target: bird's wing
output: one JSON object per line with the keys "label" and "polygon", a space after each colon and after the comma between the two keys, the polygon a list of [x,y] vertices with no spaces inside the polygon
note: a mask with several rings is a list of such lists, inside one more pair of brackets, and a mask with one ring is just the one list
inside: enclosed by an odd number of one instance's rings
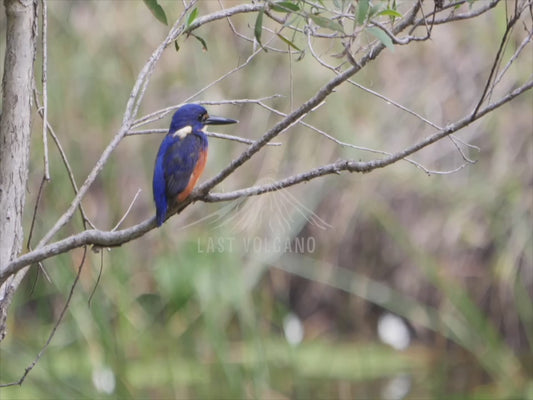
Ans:
{"label": "bird's wing", "polygon": [[176,196],[186,188],[197,163],[202,149],[202,145],[201,138],[194,135],[189,135],[183,139],[178,140],[170,146],[165,154],[163,162],[163,166],[166,185],[166,190],[167,198],[171,198]]}

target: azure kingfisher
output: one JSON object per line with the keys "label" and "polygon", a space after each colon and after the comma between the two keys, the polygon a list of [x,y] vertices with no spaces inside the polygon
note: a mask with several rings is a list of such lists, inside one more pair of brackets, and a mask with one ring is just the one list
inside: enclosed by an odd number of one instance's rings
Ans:
{"label": "azure kingfisher", "polygon": [[169,130],[161,144],[156,158],[153,179],[153,194],[156,207],[156,216],[157,226],[161,226],[165,220],[169,206],[176,202],[182,202],[189,196],[203,171],[207,160],[208,141],[206,134],[206,125],[220,125],[237,123],[238,121],[226,118],[210,116],[204,107],[196,104],[186,104],[178,109],[173,115]]}

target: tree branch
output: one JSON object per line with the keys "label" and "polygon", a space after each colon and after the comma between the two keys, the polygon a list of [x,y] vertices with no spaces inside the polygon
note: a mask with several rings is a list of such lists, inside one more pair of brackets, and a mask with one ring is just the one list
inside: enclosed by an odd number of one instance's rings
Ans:
{"label": "tree branch", "polygon": [[[188,10],[185,9],[178,20],[176,21],[163,41],[155,50],[139,74],[129,97],[121,126],[110,143],[106,148],[81,187],[69,207],[37,245],[38,248],[48,243],[53,236],[64,226],[69,222],[79,204],[113,152],[120,142],[131,128],[139,106],[142,100],[146,86],[149,81],[157,63],[161,57],[165,49],[179,36],[185,32],[185,27],[183,22]],[[265,5],[251,4],[241,5],[200,17],[186,30],[189,32],[207,23],[233,15],[240,13],[252,12],[261,9]]]}
{"label": "tree branch", "polygon": [[29,373],[36,365],[43,355],[50,344],[56,332],[64,317],[72,299],[74,292],[78,282],[86,259],[87,252],[87,248],[85,245],[83,252],[78,271],[70,289],[69,294],[62,309],[56,322],[49,335],[47,340],[37,355],[29,366],[25,370],[22,376],[15,382],[4,384],[0,384],[0,388],[5,387],[20,385],[23,383]]}
{"label": "tree branch", "polygon": [[[180,211],[193,202],[198,200],[208,202],[227,201],[274,191],[330,174],[337,174],[342,171],[355,172],[367,172],[390,165],[454,133],[513,99],[533,87],[533,79],[495,102],[478,111],[474,119],[469,115],[448,126],[414,145],[383,159],[364,162],[359,162],[351,160],[343,160],[311,170],[305,173],[293,176],[272,184],[258,186],[227,193],[202,194],[206,186],[195,190],[184,204],[180,206]],[[155,216],[132,227],[117,231],[88,230],[34,250],[12,261],[5,270],[0,273],[0,283],[24,267],[51,257],[85,245],[91,245],[101,247],[110,247],[119,246],[143,235],[155,227]]]}
{"label": "tree branch", "polygon": [[[334,163],[317,168],[301,174],[295,175],[277,182],[270,184],[252,187],[225,193],[214,193],[206,195],[198,199],[207,202],[213,202],[228,201],[274,191],[314,179],[329,174],[337,174],[342,171],[366,173],[379,168],[383,168],[392,164],[434,143],[439,140],[456,132],[473,122],[469,114],[460,120],[419,142],[399,152],[382,159],[365,162],[360,162],[349,160],[341,160]],[[508,102],[525,91],[533,88],[533,80],[518,88],[498,101],[482,109],[476,116],[476,120],[493,110]]]}
{"label": "tree branch", "polygon": [[[206,136],[211,137],[233,141],[246,144],[253,144],[256,142],[253,140],[244,138],[233,135],[219,133],[213,132],[204,132]],[[139,135],[154,134],[152,133],[159,134],[164,134],[168,133],[168,129],[147,129],[145,130],[132,130],[127,133],[128,136]],[[279,146],[282,144],[278,142],[271,142],[266,145],[275,146]]]}
{"label": "tree branch", "polygon": [[[30,148],[31,120],[31,100],[33,77],[33,67],[35,56],[35,22],[37,18],[37,2],[32,0],[4,0],[6,19],[6,44],[2,85],[2,114],[0,122],[0,273],[3,273],[9,262],[17,257],[22,249],[23,237],[22,219],[25,202]],[[0,281],[0,341],[5,337],[7,312],[14,293],[24,276],[26,270],[18,269],[19,273],[8,282]]]}
{"label": "tree branch", "polygon": [[[484,6],[477,9],[471,10],[467,12],[459,14],[451,14],[445,17],[439,18],[434,18],[431,25],[438,25],[448,23],[454,21],[465,20],[469,19],[474,18],[482,14],[495,7],[501,0],[490,0],[490,2],[485,4]],[[410,30],[409,35],[419,26],[426,23],[428,17],[434,17],[436,14],[441,13],[447,9],[454,9],[459,5],[467,3],[467,0],[462,0],[455,3],[451,3],[444,7],[440,9],[435,10],[427,15],[416,21],[413,26]]]}
{"label": "tree branch", "polygon": [[503,52],[510,34],[515,24],[519,19],[521,14],[525,8],[524,6],[521,10],[516,12],[512,19],[508,21],[505,31],[500,43],[494,62],[493,62],[489,76],[487,80],[481,96],[472,114],[474,118],[483,103],[490,88],[493,81],[494,76],[496,72],[497,67],[500,63]]}

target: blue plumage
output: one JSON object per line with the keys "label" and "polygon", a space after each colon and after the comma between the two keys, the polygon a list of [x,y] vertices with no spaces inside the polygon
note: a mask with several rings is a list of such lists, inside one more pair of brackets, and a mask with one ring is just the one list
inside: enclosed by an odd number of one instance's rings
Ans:
{"label": "blue plumage", "polygon": [[156,207],[156,217],[157,225],[160,226],[165,220],[168,209],[174,201],[184,201],[193,189],[203,170],[206,162],[208,143],[207,138],[204,132],[205,125],[214,124],[227,124],[236,123],[236,120],[217,117],[210,117],[204,107],[194,104],[187,104],[178,109],[173,116],[169,131],[161,143],[155,163],[153,182],[153,194]]}

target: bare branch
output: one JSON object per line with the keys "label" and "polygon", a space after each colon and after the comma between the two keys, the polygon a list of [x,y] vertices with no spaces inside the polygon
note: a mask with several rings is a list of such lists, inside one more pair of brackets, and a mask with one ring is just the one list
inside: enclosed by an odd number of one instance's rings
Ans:
{"label": "bare branch", "polygon": [[[256,142],[253,140],[231,135],[213,132],[204,132],[207,136],[216,138],[229,140],[241,143],[248,144],[253,144]],[[139,135],[143,135],[155,133],[158,134],[164,134],[168,133],[168,129],[147,129],[145,130],[132,130],[128,132],[127,136]],[[282,144],[278,142],[271,142],[266,144],[269,146],[279,146]]]}
{"label": "bare branch", "polygon": [[133,206],[133,205],[141,192],[141,189],[138,189],[128,208],[121,219],[116,224],[111,231],[116,231],[125,219],[131,210]]}
{"label": "bare branch", "polygon": [[388,104],[391,104],[400,109],[414,116],[430,126],[440,131],[442,128],[436,124],[426,118],[422,116],[418,113],[410,109],[387,97],[360,84],[352,80],[348,80],[349,83],[383,100]]}
{"label": "bare branch", "polygon": [[[47,121],[47,125],[48,133],[52,138],[60,154],[62,160],[65,166],[71,184],[75,194],[77,195],[78,191],[78,187],[71,167],[66,154],[61,144],[57,135],[54,130],[49,121]],[[82,218],[82,223],[85,229],[87,222],[93,229],[95,225],[90,221],[85,212],[82,204],[80,203],[78,207]],[[38,114],[43,118],[43,109],[40,105],[38,96],[35,90],[34,93],[34,99],[36,103]]]}
{"label": "bare branch", "polygon": [[[342,141],[316,127],[301,120],[297,123],[308,128],[318,133],[326,138],[331,141],[341,146],[372,153],[385,155],[388,156],[392,155],[392,153],[386,151],[369,148]],[[404,160],[425,172],[427,175],[434,174],[448,174],[459,171],[457,168],[450,171],[441,171],[431,170],[425,167],[421,164],[409,158],[404,158]],[[262,103],[262,106],[274,113],[287,118],[287,114],[283,113],[280,111],[266,105]],[[377,95],[382,96],[377,93]],[[459,168],[460,170],[463,166]]]}
{"label": "bare branch", "polygon": [[[212,132],[204,132],[207,136],[216,138],[229,140],[234,141],[245,144],[253,144],[256,142],[253,140],[247,139],[239,137],[232,135],[225,134]],[[270,142],[265,145],[270,146],[280,146],[283,144],[279,142]]]}
{"label": "bare branch", "polygon": [[96,291],[101,279],[103,270],[103,264],[104,252],[100,250],[100,263],[97,278],[92,291],[89,297],[87,302],[89,307],[91,306],[91,302],[93,297],[96,292]]}
{"label": "bare branch", "polygon": [[459,143],[460,143],[467,146],[472,147],[478,150],[479,152],[479,147],[468,144],[462,141],[454,135],[450,135],[449,138],[455,147],[467,164],[474,164],[478,161],[470,159],[459,145]]}
{"label": "bare branch", "polygon": [[[205,194],[206,189],[215,179],[209,181],[194,191],[186,201],[180,206],[180,211],[193,202],[199,200],[207,202],[227,201],[242,197],[265,193],[330,174],[337,174],[342,171],[366,173],[376,169],[385,167],[405,158],[414,153],[454,133],[520,95],[533,87],[533,79],[517,88],[497,101],[486,106],[477,113],[474,119],[469,115],[448,126],[414,145],[383,159],[364,162],[359,162],[351,160],[343,160],[311,170],[305,173],[293,176],[273,184],[255,187],[227,193],[221,193]],[[119,246],[143,235],[155,227],[155,217],[152,217],[135,226],[114,232],[94,230],[88,230],[29,252],[12,261],[5,270],[0,273],[0,284],[13,274],[27,266],[51,257],[85,245],[93,245],[99,247],[108,247]]]}
{"label": "bare branch", "polygon": [[[136,128],[161,119],[165,117],[165,116],[181,107],[186,102],[183,102],[158,110],[157,110],[138,119],[132,124],[132,128]],[[207,101],[198,101],[197,104],[208,105],[218,105],[229,104],[233,105],[250,104],[259,103],[259,102],[281,97],[280,93],[257,99],[233,99],[229,100]],[[248,61],[244,62],[246,63],[240,65],[237,69],[243,67]],[[251,55],[248,59],[250,60]],[[254,51],[253,55],[256,53]],[[195,94],[193,97],[197,96]],[[200,90],[203,91],[204,89]]]}
{"label": "bare branch", "polygon": [[39,186],[37,197],[32,215],[32,218],[28,235],[28,238],[26,244],[27,249],[30,249],[31,241],[35,225],[36,215],[37,217],[37,212],[42,196],[44,186],[46,181],[46,177],[43,175],[43,177]]}
{"label": "bare branch", "polygon": [[[148,82],[149,81],[157,63],[161,57],[165,49],[181,34],[185,31],[182,21],[185,17],[187,9],[186,9],[172,27],[164,40],[156,49],[140,72],[129,97],[125,110],[122,125],[93,168],[65,213],[59,218],[55,224],[41,240],[37,246],[40,247],[49,242],[52,237],[64,226],[70,221],[75,210],[102,169],[114,150],[133,125],[133,120],[136,114]],[[263,5],[251,4],[244,4],[225,10],[200,17],[194,21],[187,30],[191,31],[209,22],[236,14],[257,11],[263,7]]]}
{"label": "bare branch", "polygon": [[[29,231],[27,240],[26,245],[27,250],[32,251],[31,240],[33,235],[37,213],[38,208],[41,201],[42,195],[44,191],[44,187],[47,181],[44,174],[39,187],[37,197],[32,215],[32,218]],[[40,261],[38,264],[41,270],[48,281],[51,282],[50,277],[46,271],[43,264]]]}
{"label": "bare branch", "polygon": [[[205,194],[216,185],[221,182],[236,169],[248,160],[271,140],[294,124],[307,113],[322,102],[334,89],[356,73],[371,60],[375,59],[378,55],[386,46],[382,43],[376,43],[361,60],[358,65],[353,65],[332,79],[324,86],[310,99],[290,114],[283,120],[278,123],[267,132],[255,144],[251,146],[229,165],[216,176],[203,184],[198,189],[199,192]],[[411,24],[416,14],[417,9],[415,7],[411,16],[407,18],[395,27],[395,31],[398,32]]]}
{"label": "bare branch", "polygon": [[43,104],[42,115],[43,119],[42,134],[43,143],[44,165],[44,177],[46,181],[50,180],[48,145],[47,129],[48,113],[48,102],[47,79],[47,0],[41,0],[42,8],[42,92]]}
{"label": "bare branch", "polygon": [[144,221],[141,223],[132,227],[116,231],[87,230],[50,244],[43,246],[25,254],[12,261],[0,275],[0,284],[12,274],[28,265],[38,262],[51,257],[85,245],[91,245],[99,247],[110,247],[119,246],[141,236],[156,226],[154,217]]}
{"label": "bare branch", "polygon": [[5,384],[0,384],[0,387],[6,387],[20,385],[22,384],[29,373],[35,366],[41,358],[45,352],[52,340],[59,326],[60,325],[69,306],[76,286],[79,280],[83,266],[85,262],[87,251],[87,247],[85,246],[80,264],[75,278],[64,306],[47,340],[33,361],[25,370],[22,376],[18,381]]}
{"label": "bare branch", "polygon": [[[342,171],[355,172],[369,172],[375,169],[382,168],[392,164],[463,128],[473,122],[469,115],[430,136],[416,144],[407,148],[400,152],[392,154],[384,159],[365,162],[359,162],[348,160],[343,160],[311,170],[305,173],[299,174],[271,184],[251,187],[250,188],[224,193],[213,193],[200,197],[199,200],[210,202],[214,202],[234,200],[238,198],[261,194],[274,191],[329,174],[337,174]],[[484,108],[476,116],[476,120],[511,100],[525,91],[533,88],[533,79],[526,84],[516,89],[498,101]],[[455,170],[446,173],[451,173],[464,167],[464,164]]]}
{"label": "bare branch", "polygon": [[481,96],[475,108],[472,113],[472,117],[474,117],[485,100],[488,93],[495,74],[497,67],[500,63],[503,52],[509,37],[509,35],[513,28],[516,22],[520,19],[521,12],[526,8],[524,7],[513,16],[508,22],[504,33],[499,46],[494,62],[493,62],[489,76],[487,80]]}
{"label": "bare branch", "polygon": [[533,35],[533,30],[527,34],[529,35],[523,39],[520,45],[504,67],[495,79],[493,84],[492,84],[487,97],[490,98],[495,87],[501,80],[510,67],[518,57],[527,44],[531,42]]}
{"label": "bare branch", "polygon": [[371,23],[380,29],[391,39],[394,44],[402,45],[406,45],[413,41],[423,41],[427,40],[430,36],[430,29],[428,28],[426,35],[421,37],[413,36],[409,35],[403,38],[400,38],[395,35],[383,24],[376,20],[371,20]]}
{"label": "bare branch", "polygon": [[[475,9],[465,13],[457,14],[451,14],[445,17],[441,18],[436,18],[432,21],[432,25],[438,25],[454,21],[471,19],[476,17],[482,14],[495,7],[501,0],[492,0],[489,2],[478,2],[486,5],[485,6]],[[441,13],[447,9],[454,9],[459,5],[467,3],[467,0],[463,0],[453,3],[451,3],[439,10],[435,10],[424,17],[416,21],[413,25],[408,34],[410,34],[419,26],[426,23],[428,17],[433,17],[436,13]]]}

